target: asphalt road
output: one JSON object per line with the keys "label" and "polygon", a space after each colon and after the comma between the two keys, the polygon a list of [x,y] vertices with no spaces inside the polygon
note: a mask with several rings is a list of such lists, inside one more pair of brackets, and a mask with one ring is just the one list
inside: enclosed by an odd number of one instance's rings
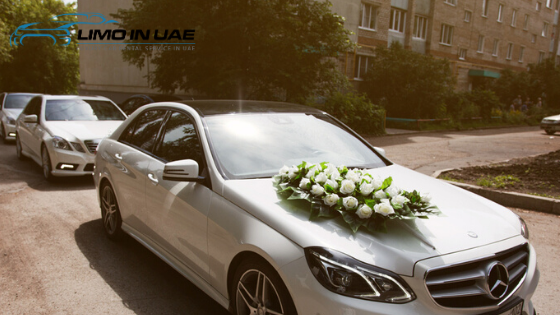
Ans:
{"label": "asphalt road", "polygon": [[[29,161],[17,161],[14,144],[0,144],[0,302],[1,314],[228,314],[225,310],[150,252],[129,237],[118,243],[107,240],[102,231],[99,209],[92,178],[66,178],[55,183],[49,183],[42,179],[40,167]],[[388,157],[398,163],[429,174],[437,169],[499,161],[514,157],[532,155],[560,149],[560,137],[550,138],[534,128],[498,130],[451,133],[429,133],[371,138],[371,142],[386,149]],[[529,224],[532,242],[537,250],[541,272],[541,282],[533,300],[540,314],[552,315],[557,313],[560,280],[554,269],[560,259],[560,251],[557,242],[560,235],[560,216],[516,210]]]}

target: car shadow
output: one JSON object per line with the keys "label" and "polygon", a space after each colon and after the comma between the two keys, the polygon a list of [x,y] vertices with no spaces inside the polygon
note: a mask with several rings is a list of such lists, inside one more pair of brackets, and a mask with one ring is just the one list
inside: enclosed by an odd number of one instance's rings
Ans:
{"label": "car shadow", "polygon": [[176,271],[134,239],[127,235],[118,241],[111,241],[104,234],[101,219],[81,224],[75,232],[75,239],[79,249],[88,260],[92,269],[96,271],[120,298],[124,306],[135,313],[148,315],[153,314],[206,314],[227,315],[229,312]]}

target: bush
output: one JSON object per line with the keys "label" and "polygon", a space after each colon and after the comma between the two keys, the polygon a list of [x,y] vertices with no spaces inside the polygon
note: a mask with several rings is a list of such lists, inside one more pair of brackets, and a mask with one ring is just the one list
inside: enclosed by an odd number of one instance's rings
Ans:
{"label": "bush", "polygon": [[523,112],[516,110],[508,112],[505,116],[507,122],[513,124],[520,124],[524,123],[527,117]]}
{"label": "bush", "polygon": [[384,122],[385,118],[385,110],[380,107],[373,104],[363,95],[359,95],[353,92],[342,93],[340,92],[335,92],[327,97],[323,105],[319,106],[311,104],[311,106],[319,107],[340,120],[354,130],[361,133],[371,134],[376,135],[385,134]]}

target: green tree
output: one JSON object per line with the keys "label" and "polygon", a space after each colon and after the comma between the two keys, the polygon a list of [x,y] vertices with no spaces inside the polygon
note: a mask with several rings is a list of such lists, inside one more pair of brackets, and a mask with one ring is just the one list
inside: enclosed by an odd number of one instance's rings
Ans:
{"label": "green tree", "polygon": [[299,0],[219,0],[215,1],[199,0],[135,0],[131,10],[119,10],[114,17],[122,21],[121,28],[130,29],[195,29],[195,51],[165,51],[127,50],[122,52],[125,60],[141,68],[148,61],[156,67],[149,73],[152,86],[166,92],[172,92],[177,89],[194,90],[213,98],[233,98],[281,100],[302,102],[311,95],[318,94],[335,88],[341,77],[336,68],[335,57],[353,47],[347,36],[351,33],[343,27],[343,19],[330,11],[330,2]]}
{"label": "green tree", "polygon": [[62,14],[75,12],[73,4],[66,5],[60,0],[45,0],[41,1],[27,0],[12,1],[8,0],[0,0],[0,28],[4,28],[3,34],[8,38],[0,38],[2,43],[0,47],[0,91],[14,91],[59,94],[75,93],[79,78],[79,62],[78,47],[75,32],[73,32],[71,43],[67,46],[53,45],[52,39],[39,37],[24,39],[24,45],[10,46],[9,37],[21,24],[39,22],[40,27],[53,28],[60,26],[60,24],[48,21],[53,17]]}
{"label": "green tree", "polygon": [[530,86],[531,92],[529,95],[534,102],[537,97],[542,97],[546,106],[550,108],[560,109],[560,90],[558,87],[558,82],[560,82],[560,67],[555,64],[554,59],[550,58],[543,61],[542,63],[530,65],[529,73],[531,78],[532,85]]}
{"label": "green tree", "polygon": [[395,41],[389,48],[377,47],[364,80],[363,89],[374,103],[384,106],[387,112],[387,116],[403,118],[435,118],[444,116],[446,111],[444,101],[445,97],[453,87],[454,80],[447,60],[441,59],[436,59],[431,56],[418,53],[405,49]]}

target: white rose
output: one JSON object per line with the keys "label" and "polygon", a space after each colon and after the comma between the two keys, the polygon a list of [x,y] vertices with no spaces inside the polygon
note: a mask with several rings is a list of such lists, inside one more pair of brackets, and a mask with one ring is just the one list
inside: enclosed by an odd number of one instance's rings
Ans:
{"label": "white rose", "polygon": [[307,190],[308,189],[308,185],[310,182],[311,181],[307,178],[302,178],[299,185],[299,189],[300,188],[304,190]]}
{"label": "white rose", "polygon": [[310,178],[316,175],[315,174],[315,173],[320,170],[318,166],[316,165],[314,165],[310,167],[308,172],[305,177]]}
{"label": "white rose", "polygon": [[394,213],[394,210],[392,206],[387,202],[381,202],[383,203],[376,204],[374,207],[375,212],[385,216],[387,216]]}
{"label": "white rose", "polygon": [[356,198],[352,197],[346,197],[344,198],[343,199],[343,206],[348,210],[356,208],[358,205],[358,201]]}
{"label": "white rose", "polygon": [[338,190],[338,183],[334,180],[330,179],[325,182],[325,186],[328,185],[332,187],[332,188],[336,190],[337,188]]}
{"label": "white rose", "polygon": [[391,185],[385,190],[389,195],[391,198],[396,196],[399,195],[400,195],[401,191],[397,186]]}
{"label": "white rose", "polygon": [[374,189],[378,189],[382,186],[383,182],[384,181],[379,178],[374,178],[371,183],[373,184],[374,188]]}
{"label": "white rose", "polygon": [[347,178],[345,179],[351,180],[355,183],[359,183],[361,180],[361,176],[359,172],[360,171],[353,170],[349,170],[351,171],[348,171],[345,177]]}
{"label": "white rose", "polygon": [[279,175],[287,175],[290,169],[288,166],[284,165],[279,171]]}
{"label": "white rose", "polygon": [[324,203],[329,206],[333,206],[336,205],[340,197],[336,194],[328,194],[324,199]]}
{"label": "white rose", "polygon": [[391,203],[394,204],[398,205],[403,206],[404,203],[409,202],[409,199],[402,195],[397,195],[399,196],[396,196],[391,199]]}
{"label": "white rose", "polygon": [[326,166],[326,170],[325,168],[324,173],[327,175],[331,175],[335,172],[338,172],[336,166],[334,164],[330,163],[329,162]]}
{"label": "white rose", "polygon": [[382,190],[379,190],[374,193],[374,197],[379,199],[383,199],[387,198],[387,196],[386,192]]}
{"label": "white rose", "polygon": [[430,202],[432,198],[428,193],[423,193],[425,194],[421,194],[421,201],[425,203],[430,203]]}
{"label": "white rose", "polygon": [[330,178],[333,180],[338,180],[341,176],[338,170],[334,169],[336,170],[331,174],[330,173]]}
{"label": "white rose", "polygon": [[366,183],[364,182],[360,187],[360,193],[365,196],[366,196],[372,193],[374,189],[374,188],[373,184]]}
{"label": "white rose", "polygon": [[340,192],[344,194],[351,194],[355,189],[355,183],[351,180],[343,180],[341,183],[341,185]]}
{"label": "white rose", "polygon": [[299,170],[296,166],[292,166],[289,170],[287,176],[288,174],[289,179],[294,179],[296,177]]}
{"label": "white rose", "polygon": [[357,214],[359,218],[364,219],[370,218],[373,212],[373,210],[368,206],[364,204],[356,211],[356,215]]}
{"label": "white rose", "polygon": [[315,175],[315,182],[318,183],[322,184],[326,182],[327,180],[327,175],[323,172],[319,173],[316,177]]}
{"label": "white rose", "polygon": [[311,189],[311,193],[316,196],[321,196],[324,192],[324,188],[321,186],[317,184],[314,184]]}

